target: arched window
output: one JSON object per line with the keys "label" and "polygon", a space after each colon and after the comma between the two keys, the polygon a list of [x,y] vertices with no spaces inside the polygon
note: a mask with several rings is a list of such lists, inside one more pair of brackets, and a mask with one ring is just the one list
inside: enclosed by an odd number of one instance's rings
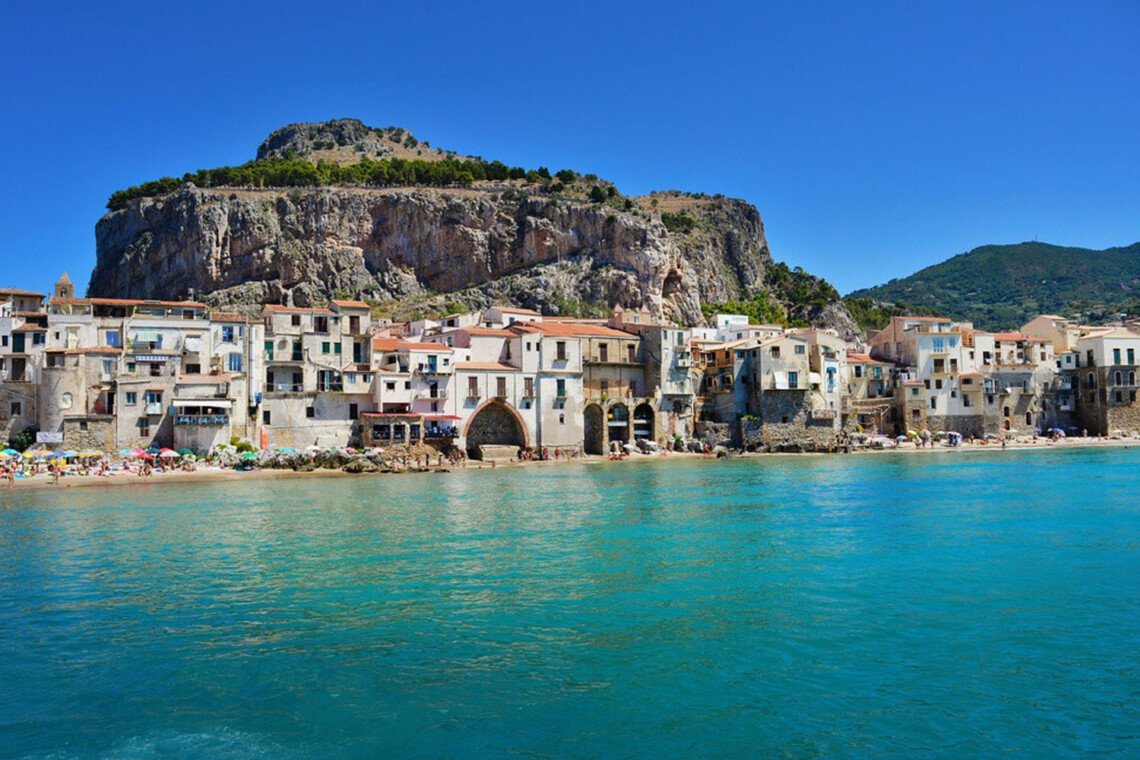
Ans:
{"label": "arched window", "polygon": [[1011,410],[1009,406],[1005,406],[1004,408],[1003,406],[1003,416],[1008,418],[1011,414]]}
{"label": "arched window", "polygon": [[1114,373],[1114,385],[1119,386],[1122,384],[1122,374],[1119,370]]}
{"label": "arched window", "polygon": [[1096,389],[1096,384],[1095,375],[1093,372],[1089,372],[1087,378],[1087,384],[1090,389]]}
{"label": "arched window", "polygon": [[1032,425],[1032,414],[1028,412],[1027,412],[1025,416],[1025,421],[1027,425]]}

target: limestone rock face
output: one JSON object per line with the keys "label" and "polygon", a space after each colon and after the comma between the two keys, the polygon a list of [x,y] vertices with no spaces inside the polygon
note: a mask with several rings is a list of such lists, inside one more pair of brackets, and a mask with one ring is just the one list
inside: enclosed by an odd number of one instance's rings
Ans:
{"label": "limestone rock face", "polygon": [[[169,196],[139,199],[99,220],[96,227],[97,260],[87,295],[150,299],[200,298],[217,305],[318,304],[331,297],[363,297],[379,300],[460,298],[473,309],[499,302],[537,309],[547,314],[565,313],[568,303],[639,308],[688,324],[703,324],[700,303],[734,300],[763,283],[763,275],[772,262],[758,211],[743,201],[721,198],[701,213],[697,227],[687,232],[670,232],[655,216],[618,212],[608,207],[542,197],[508,197],[484,190],[399,190],[336,188],[260,191],[203,190],[188,184]],[[262,145],[282,149],[273,135]]]}
{"label": "limestone rock face", "polygon": [[286,156],[290,152],[300,155],[308,154],[321,147],[352,147],[374,157],[382,157],[392,152],[391,148],[385,145],[377,133],[357,119],[339,119],[318,123],[297,123],[288,125],[272,132],[258,148],[257,159]]}

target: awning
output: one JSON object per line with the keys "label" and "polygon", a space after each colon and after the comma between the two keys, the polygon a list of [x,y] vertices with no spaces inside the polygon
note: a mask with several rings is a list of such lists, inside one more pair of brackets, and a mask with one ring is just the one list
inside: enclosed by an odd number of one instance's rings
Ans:
{"label": "awning", "polygon": [[820,373],[814,372],[809,372],[809,382],[815,384],[820,384],[823,382],[822,377]]}
{"label": "awning", "polygon": [[774,388],[777,389],[788,389],[788,381],[786,373],[782,371],[773,370]]}
{"label": "awning", "polygon": [[202,349],[202,339],[195,337],[187,337],[184,342],[184,346],[187,351],[194,353],[199,353]]}
{"label": "awning", "polygon": [[139,354],[132,357],[133,360],[137,362],[167,362],[172,359],[172,355],[144,354]]}
{"label": "awning", "polygon": [[173,408],[198,407],[204,407],[228,409],[232,408],[233,404],[232,400],[203,398],[201,399],[180,399],[172,402]]}
{"label": "awning", "polygon": [[426,421],[461,421],[462,417],[451,415],[426,415],[422,418]]}
{"label": "awning", "polygon": [[160,334],[158,330],[138,329],[133,331],[129,337],[131,341],[138,342],[154,342],[156,343],[161,340]]}

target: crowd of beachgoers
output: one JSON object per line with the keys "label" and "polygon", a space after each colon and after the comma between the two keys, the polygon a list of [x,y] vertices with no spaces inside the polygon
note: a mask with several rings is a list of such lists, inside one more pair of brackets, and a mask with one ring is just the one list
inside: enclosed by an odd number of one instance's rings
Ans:
{"label": "crowd of beachgoers", "polygon": [[[614,460],[648,460],[667,458],[717,458],[766,456],[758,453],[737,451],[722,445],[702,444],[677,447],[639,444],[618,445],[604,456],[586,455],[580,448],[519,449],[510,460],[470,460],[462,448],[443,454],[423,444],[402,444],[384,448],[321,447],[313,446],[301,451],[290,448],[243,450],[231,445],[216,448],[203,457],[187,449],[123,450],[110,455],[97,451],[0,451],[0,476],[9,488],[40,485],[93,485],[157,480],[178,481],[220,478],[258,473],[279,476],[297,473],[350,474],[418,472],[441,472],[456,469]],[[942,434],[893,437],[856,434],[844,451],[867,452],[942,450],[967,448],[997,450],[1060,446],[1135,445],[1140,434],[1118,434],[1106,438],[1082,436],[1068,437],[1053,430],[1038,434],[964,438]]]}

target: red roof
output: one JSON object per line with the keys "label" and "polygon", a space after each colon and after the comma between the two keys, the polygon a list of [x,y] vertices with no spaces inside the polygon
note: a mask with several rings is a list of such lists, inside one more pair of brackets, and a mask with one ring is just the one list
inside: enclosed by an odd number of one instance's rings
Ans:
{"label": "red roof", "polygon": [[878,363],[885,364],[890,363],[885,361],[875,359],[865,354],[853,352],[847,352],[846,357],[848,363]]}
{"label": "red roof", "polygon": [[1017,332],[1001,332],[993,334],[995,341],[1024,341],[1029,339],[1024,334]]}
{"label": "red roof", "polygon": [[636,335],[601,325],[568,323],[543,323],[528,322],[514,324],[509,328],[513,331],[532,333],[537,332],[556,337],[609,337],[637,339]]}
{"label": "red roof", "polygon": [[434,421],[461,421],[462,417],[451,415],[425,415],[423,419]]}
{"label": "red roof", "polygon": [[503,337],[514,337],[518,334],[506,329],[501,329],[478,327],[466,327],[458,329],[459,332],[467,333],[469,335]]}
{"label": "red roof", "polygon": [[33,297],[44,298],[46,294],[21,289],[9,288],[0,289],[0,295]]}
{"label": "red roof", "polygon": [[181,307],[206,309],[206,304],[200,302],[182,301],[170,301],[127,299],[95,298],[66,298],[52,297],[49,303],[75,304],[82,305],[86,304],[95,305],[122,306],[159,306],[176,308]]}
{"label": "red roof", "polygon": [[247,320],[241,315],[234,312],[210,312],[209,317],[210,321],[221,322],[244,322]]}
{"label": "red roof", "polygon": [[11,332],[44,332],[48,328],[38,325],[27,324],[14,328],[13,328]]}
{"label": "red roof", "polygon": [[314,307],[289,307],[275,304],[265,305],[265,310],[273,312],[300,313],[327,314],[334,314],[329,308]]}
{"label": "red roof", "polygon": [[342,308],[352,308],[371,309],[370,305],[361,301],[349,300],[334,300],[330,303]]}

